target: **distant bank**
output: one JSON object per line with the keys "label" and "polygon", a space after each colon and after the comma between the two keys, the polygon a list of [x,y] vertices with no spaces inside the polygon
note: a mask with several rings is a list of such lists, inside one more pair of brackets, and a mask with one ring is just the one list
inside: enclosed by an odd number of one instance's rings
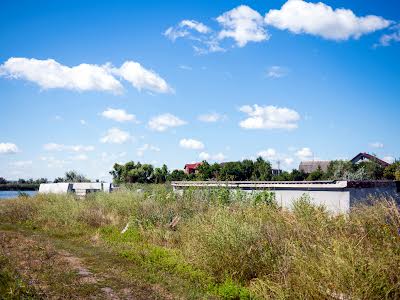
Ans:
{"label": "distant bank", "polygon": [[39,188],[40,184],[36,183],[6,183],[4,184],[0,184],[0,191],[37,191]]}

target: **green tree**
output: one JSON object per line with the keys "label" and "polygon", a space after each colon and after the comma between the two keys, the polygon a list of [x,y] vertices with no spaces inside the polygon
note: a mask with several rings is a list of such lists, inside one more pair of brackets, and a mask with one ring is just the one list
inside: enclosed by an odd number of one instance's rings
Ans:
{"label": "green tree", "polygon": [[396,172],[399,171],[400,173],[400,161],[395,161],[395,162],[388,166],[384,169],[383,177],[386,179],[391,180],[396,180]]}
{"label": "green tree", "polygon": [[307,175],[307,174],[302,171],[296,170],[298,169],[293,169],[291,173],[290,174],[289,181],[304,181],[306,179]]}
{"label": "green tree", "polygon": [[7,180],[5,178],[1,177],[0,178],[0,184],[7,184]]}
{"label": "green tree", "polygon": [[318,166],[317,170],[316,170],[312,172],[308,175],[306,180],[309,181],[315,181],[322,180],[324,176],[325,175],[320,166]]}
{"label": "green tree", "polygon": [[253,173],[251,178],[252,180],[263,181],[267,181],[271,180],[272,176],[272,171],[271,164],[267,161],[265,161],[262,157],[258,157],[254,163],[254,168]]}
{"label": "green tree", "polygon": [[251,180],[252,175],[254,171],[254,163],[252,160],[246,159],[241,162],[242,174],[243,176],[242,180]]}
{"label": "green tree", "polygon": [[365,174],[363,178],[360,180],[378,180],[383,179],[384,169],[381,165],[374,161],[364,161],[357,164],[356,167],[357,170],[362,169],[360,168],[364,169]]}
{"label": "green tree", "polygon": [[154,182],[157,183],[165,183],[167,180],[169,174],[167,166],[164,163],[163,166],[160,168],[155,168],[154,173]]}
{"label": "green tree", "polygon": [[186,175],[183,170],[174,170],[169,174],[168,179],[170,181],[181,181],[186,179]]}

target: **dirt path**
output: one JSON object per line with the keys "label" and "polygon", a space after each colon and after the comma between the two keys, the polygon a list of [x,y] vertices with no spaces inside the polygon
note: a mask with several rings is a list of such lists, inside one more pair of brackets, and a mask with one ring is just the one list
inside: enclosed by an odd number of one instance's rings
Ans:
{"label": "dirt path", "polygon": [[28,284],[33,286],[39,298],[50,299],[175,299],[170,294],[156,285],[152,285],[141,282],[139,278],[135,278],[126,270],[135,266],[127,267],[126,261],[102,249],[83,244],[79,245],[63,240],[59,240],[39,235],[28,234],[22,231],[14,231],[0,230],[0,254],[8,258],[10,264],[23,279]]}

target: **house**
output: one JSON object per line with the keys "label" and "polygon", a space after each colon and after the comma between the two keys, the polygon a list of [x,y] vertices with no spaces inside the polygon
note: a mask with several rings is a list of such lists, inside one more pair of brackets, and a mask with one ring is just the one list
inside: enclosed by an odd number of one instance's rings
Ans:
{"label": "house", "polygon": [[378,164],[383,167],[386,167],[390,165],[390,164],[380,159],[373,155],[364,152],[356,155],[351,161],[353,164],[357,164],[358,163],[366,160],[368,161],[372,161]]}
{"label": "house", "polygon": [[[299,166],[299,170],[304,172],[304,173],[308,174],[315,171],[320,167],[323,172],[326,172],[331,161],[302,161]],[[358,154],[354,157],[354,158],[350,160],[353,164],[356,164],[363,161],[372,161],[377,163],[383,167],[387,167],[390,164],[370,154],[363,152]]]}
{"label": "house", "polygon": [[307,174],[311,173],[315,171],[319,168],[324,172],[326,172],[330,163],[330,161],[301,161],[301,162],[299,166],[299,170]]}
{"label": "house", "polygon": [[202,162],[198,162],[196,163],[186,164],[184,168],[185,175],[186,174],[192,174],[196,173],[197,168],[202,164]]}
{"label": "house", "polygon": [[282,174],[282,170],[280,169],[272,169],[271,172],[273,176],[277,176]]}

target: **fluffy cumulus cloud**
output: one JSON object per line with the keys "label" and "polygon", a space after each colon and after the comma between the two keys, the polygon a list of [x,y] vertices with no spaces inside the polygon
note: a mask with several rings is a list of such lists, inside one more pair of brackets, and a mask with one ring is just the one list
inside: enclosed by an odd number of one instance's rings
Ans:
{"label": "fluffy cumulus cloud", "polygon": [[133,61],[127,61],[119,68],[112,67],[111,64],[99,65],[83,63],[76,66],[69,67],[61,64],[53,59],[40,60],[32,58],[14,57],[10,58],[0,66],[0,75],[8,78],[26,80],[37,84],[43,89],[53,89],[58,88],[83,92],[84,91],[104,91],[116,93],[122,93],[123,87],[119,79],[122,78],[126,80],[139,90],[148,90],[152,92],[163,93],[168,93],[173,91],[166,82],[165,80],[152,70],[147,70],[138,63]]}
{"label": "fluffy cumulus cloud", "polygon": [[370,143],[369,146],[373,148],[384,148],[384,144],[380,142],[372,142],[374,143]]}
{"label": "fluffy cumulus cloud", "polygon": [[204,149],[205,146],[204,146],[203,142],[199,141],[200,140],[190,139],[181,139],[179,143],[180,147],[187,149],[199,150]]}
{"label": "fluffy cumulus cloud", "polygon": [[202,152],[199,154],[199,158],[202,160],[206,160],[217,161],[221,162],[225,160],[226,158],[226,156],[222,153],[221,152],[214,154],[210,154],[206,152]]}
{"label": "fluffy cumulus cloud", "polygon": [[187,123],[183,120],[169,113],[165,113],[154,117],[149,120],[148,125],[150,129],[161,132],[165,131],[170,128],[177,127],[181,126],[186,124]]}
{"label": "fluffy cumulus cloud", "polygon": [[211,123],[221,121],[226,119],[226,116],[215,112],[210,113],[204,114],[198,116],[198,120],[204,122]]}
{"label": "fluffy cumulus cloud", "polygon": [[106,110],[101,113],[101,115],[105,118],[113,120],[119,122],[125,122],[130,121],[137,122],[136,117],[136,116],[132,114],[128,114],[125,110],[121,109],[119,109],[107,108]]}
{"label": "fluffy cumulus cloud", "polygon": [[44,150],[49,151],[57,151],[76,152],[87,152],[92,151],[96,148],[94,146],[88,145],[90,146],[78,145],[68,145],[53,143],[48,143],[44,145],[43,146]]}
{"label": "fluffy cumulus cloud", "polygon": [[169,27],[163,34],[171,40],[174,41],[179,38],[190,36],[193,31],[203,34],[210,33],[211,29],[202,23],[194,20],[182,20],[179,24],[173,27]]}
{"label": "fluffy cumulus cloud", "polygon": [[360,17],[356,16],[351,10],[342,8],[335,9],[321,2],[315,3],[308,2],[301,0],[289,0],[279,9],[273,9],[268,12],[265,17],[266,24],[270,25],[282,30],[288,30],[296,34],[305,33],[320,36],[326,39],[335,40],[347,40],[351,38],[358,38],[362,35],[386,28],[392,23],[379,16],[371,15]]}
{"label": "fluffy cumulus cloud", "polygon": [[268,68],[267,72],[267,76],[271,78],[281,78],[286,76],[289,72],[290,71],[286,68],[281,66],[272,66]]}
{"label": "fluffy cumulus cloud", "polygon": [[88,64],[82,64],[72,67],[65,66],[52,59],[40,60],[32,58],[18,58],[12,57],[0,66],[0,74],[15,79],[21,79],[33,82],[37,84],[44,89],[62,88],[71,90],[84,91],[92,90],[118,92],[122,91],[122,84],[111,74],[110,74],[105,66],[101,66]]}
{"label": "fluffy cumulus cloud", "polygon": [[246,105],[241,107],[240,111],[248,115],[248,117],[239,123],[240,127],[247,129],[284,129],[289,130],[297,128],[298,126],[297,122],[299,121],[300,117],[299,113],[294,110],[287,108],[282,108],[274,106],[260,106],[256,104],[252,106]]}
{"label": "fluffy cumulus cloud", "polygon": [[312,158],[313,157],[313,153],[310,148],[306,147],[300,149],[294,154],[301,160],[308,160]]}
{"label": "fluffy cumulus cloud", "polygon": [[132,61],[127,61],[119,68],[113,68],[113,73],[120,76],[124,79],[132,84],[136,88],[140,91],[145,90],[158,93],[172,93],[173,89],[169,86],[165,80],[156,73],[143,67],[140,63]]}
{"label": "fluffy cumulus cloud", "polygon": [[256,11],[249,7],[245,5],[241,5],[231,10],[226,12],[217,18],[218,23],[224,28],[218,34],[220,39],[229,38],[234,39],[239,47],[243,47],[249,42],[258,42],[263,41],[269,39],[269,36],[266,31],[264,27],[264,21],[262,16]]}
{"label": "fluffy cumulus cloud", "polygon": [[160,152],[160,148],[156,147],[158,146],[151,145],[146,143],[142,146],[138,148],[137,147],[137,152],[136,152],[139,157],[142,157],[145,153],[146,152],[150,151],[155,152]]}
{"label": "fluffy cumulus cloud", "polygon": [[260,156],[264,158],[264,159],[271,160],[276,158],[277,156],[276,150],[272,148],[267,148],[269,149],[263,150],[257,153],[257,156]]}
{"label": "fluffy cumulus cloud", "polygon": [[113,127],[115,128],[110,128],[107,132],[100,140],[101,143],[120,144],[122,144],[132,139],[132,137],[129,132],[124,131],[119,129],[120,128]]}
{"label": "fluffy cumulus cloud", "polygon": [[0,143],[0,154],[14,154],[19,152],[20,151],[18,147],[13,143]]}

